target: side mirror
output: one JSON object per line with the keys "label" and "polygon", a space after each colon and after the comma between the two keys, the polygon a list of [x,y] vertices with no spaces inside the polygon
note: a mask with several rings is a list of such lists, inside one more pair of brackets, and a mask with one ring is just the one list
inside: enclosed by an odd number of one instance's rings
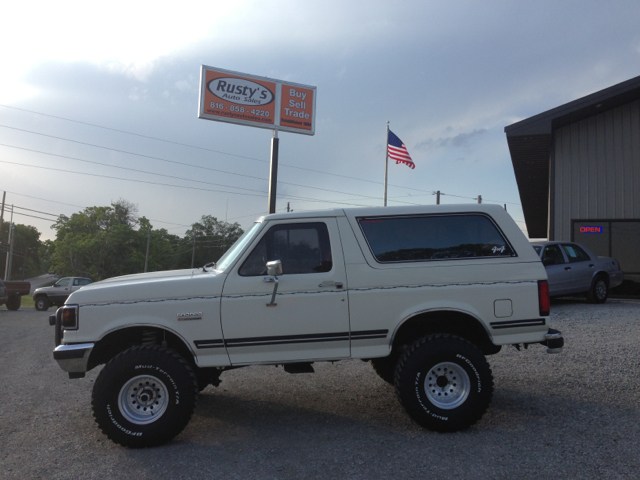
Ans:
{"label": "side mirror", "polygon": [[283,270],[282,268],[282,264],[280,260],[275,260],[266,263],[267,270],[267,274],[270,276],[278,276],[282,275]]}
{"label": "side mirror", "polygon": [[542,262],[545,267],[548,266],[555,265],[555,259],[551,257],[546,257]]}

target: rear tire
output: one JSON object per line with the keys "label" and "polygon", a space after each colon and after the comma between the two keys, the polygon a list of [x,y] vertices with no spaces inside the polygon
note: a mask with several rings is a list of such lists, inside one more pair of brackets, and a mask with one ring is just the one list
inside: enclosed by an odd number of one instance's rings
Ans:
{"label": "rear tire", "polygon": [[605,303],[608,297],[608,286],[605,278],[601,275],[594,277],[591,288],[587,294],[587,298],[590,303],[599,304]]}
{"label": "rear tire", "polygon": [[187,362],[173,350],[156,345],[142,345],[133,347],[117,355],[106,364],[96,380],[92,394],[92,407],[95,420],[104,434],[115,443],[132,448],[140,448],[156,446],[168,442],[180,433],[186,426],[191,418],[197,402],[198,386],[195,375]]}
{"label": "rear tire", "polygon": [[489,365],[481,351],[471,343],[455,335],[443,334],[424,336],[404,352],[397,366],[395,377],[396,394],[404,409],[414,421],[425,428],[439,432],[451,432],[467,429],[481,418],[487,409],[491,400],[493,389],[493,378]]}
{"label": "rear tire", "polygon": [[35,306],[36,310],[41,311],[47,311],[49,307],[49,301],[47,297],[41,296],[36,298],[35,302]]}
{"label": "rear tire", "polygon": [[16,295],[14,296],[10,296],[6,304],[7,309],[10,310],[15,311],[19,309],[21,305],[21,296]]}

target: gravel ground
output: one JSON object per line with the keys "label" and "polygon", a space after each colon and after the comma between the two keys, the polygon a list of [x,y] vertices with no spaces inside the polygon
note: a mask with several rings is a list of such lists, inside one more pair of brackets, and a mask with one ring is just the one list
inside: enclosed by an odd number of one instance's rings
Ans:
{"label": "gravel ground", "polygon": [[590,305],[580,301],[558,301],[552,307],[552,325],[562,331],[566,340],[565,352],[549,356],[541,345],[519,352],[510,347],[489,359],[495,378],[495,393],[489,410],[478,424],[464,433],[439,434],[419,429],[403,412],[390,387],[377,377],[367,363],[356,361],[315,364],[316,374],[291,375],[276,367],[250,367],[223,374],[221,387],[204,390],[190,425],[171,443],[154,449],[132,450],[118,447],[101,434],[93,420],[90,407],[90,392],[99,369],[89,372],[84,379],[71,381],[52,359],[53,328],[48,326],[48,313],[26,308],[13,312],[0,308],[0,479],[24,478],[157,479],[240,478],[245,479],[296,478],[423,478],[444,475],[455,478],[557,477],[562,478],[638,478],[640,470],[640,301],[610,300],[606,305]]}

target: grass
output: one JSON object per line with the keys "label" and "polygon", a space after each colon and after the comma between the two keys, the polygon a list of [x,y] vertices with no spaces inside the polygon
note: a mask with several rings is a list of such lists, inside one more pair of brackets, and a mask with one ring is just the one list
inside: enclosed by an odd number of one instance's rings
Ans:
{"label": "grass", "polygon": [[35,307],[35,304],[31,294],[23,296],[22,295],[21,302],[21,308],[24,307]]}

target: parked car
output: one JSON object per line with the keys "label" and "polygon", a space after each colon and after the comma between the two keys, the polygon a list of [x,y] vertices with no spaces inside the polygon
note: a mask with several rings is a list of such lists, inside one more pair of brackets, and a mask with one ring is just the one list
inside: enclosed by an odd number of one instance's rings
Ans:
{"label": "parked car", "polygon": [[610,257],[599,257],[583,245],[570,242],[534,242],[533,247],[540,257],[547,271],[550,295],[557,296],[572,294],[586,294],[588,300],[592,303],[605,303],[610,290],[623,282],[623,273],[617,260]]}
{"label": "parked car", "polygon": [[79,289],[83,286],[92,283],[91,278],[75,277],[63,277],[52,286],[48,287],[42,287],[35,290],[33,297],[36,310],[43,311],[48,310],[49,306],[62,306],[71,293]]}

